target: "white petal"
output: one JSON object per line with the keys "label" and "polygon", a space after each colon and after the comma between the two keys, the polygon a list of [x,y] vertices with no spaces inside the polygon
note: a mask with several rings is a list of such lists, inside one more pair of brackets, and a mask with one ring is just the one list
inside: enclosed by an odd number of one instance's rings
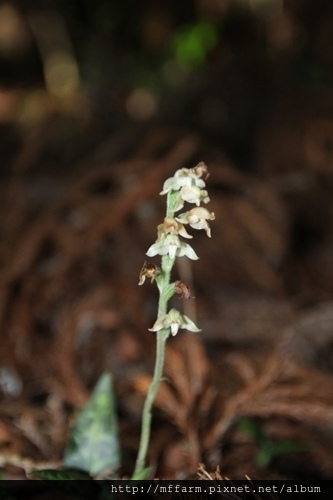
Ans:
{"label": "white petal", "polygon": [[178,250],[176,255],[180,257],[182,256],[186,256],[191,259],[194,260],[198,260],[199,258],[193,249],[189,244],[185,243],[181,243],[181,247]]}
{"label": "white petal", "polygon": [[183,314],[183,319],[182,328],[186,329],[193,332],[198,332],[202,330],[200,329],[199,329],[191,319],[184,315]]}
{"label": "white petal", "polygon": [[188,178],[191,172],[191,169],[186,168],[182,168],[177,170],[174,175],[177,178]]}
{"label": "white petal", "polygon": [[208,195],[208,192],[204,190],[202,190],[200,195],[201,201],[202,201],[206,204],[210,202],[210,199]]}
{"label": "white petal", "polygon": [[210,228],[208,224],[205,220],[199,220],[199,221],[194,223],[190,223],[190,225],[192,228],[200,230],[203,229],[205,230],[208,237],[211,237],[211,232]]}
{"label": "white petal", "polygon": [[184,237],[185,238],[191,239],[194,237],[188,233],[187,232],[184,226],[181,223],[181,226],[178,232],[180,236]]}
{"label": "white petal", "polygon": [[173,176],[172,178],[168,178],[164,183],[163,186],[163,190],[159,193],[162,195],[167,193],[172,190],[179,189],[177,186],[177,182],[175,178]]}
{"label": "white petal", "polygon": [[200,196],[201,192],[200,188],[199,188],[195,186],[187,187],[189,186],[184,186],[181,190],[181,196],[183,200],[188,202],[191,203],[198,203],[198,201],[200,205]]}
{"label": "white petal", "polygon": [[170,328],[171,328],[171,332],[172,336],[175,336],[178,332],[179,328],[179,324],[177,323],[171,323]]}
{"label": "white petal", "polygon": [[152,257],[159,254],[159,245],[156,243],[154,243],[154,244],[150,246],[146,253],[147,256]]}
{"label": "white petal", "polygon": [[152,331],[156,332],[162,329],[163,327],[162,323],[159,318],[154,324],[152,328],[151,328],[147,330]]}
{"label": "white petal", "polygon": [[159,241],[160,242],[155,242],[154,244],[150,246],[146,253],[147,256],[152,257],[158,255],[163,255],[168,252],[163,253],[164,247],[163,242]]}
{"label": "white petal", "polygon": [[202,207],[198,207],[191,209],[188,213],[188,220],[191,224],[191,222],[196,222],[199,220],[204,219],[209,220],[213,220],[212,217],[214,214],[209,212],[206,208]]}
{"label": "white petal", "polygon": [[169,245],[168,248],[168,252],[170,259],[174,259],[176,257],[176,253],[179,247],[175,245]]}

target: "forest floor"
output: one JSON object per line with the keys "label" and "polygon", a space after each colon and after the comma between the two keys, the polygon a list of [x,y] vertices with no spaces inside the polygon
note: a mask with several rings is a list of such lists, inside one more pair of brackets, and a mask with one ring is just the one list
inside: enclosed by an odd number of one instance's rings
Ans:
{"label": "forest floor", "polygon": [[[223,476],[238,478],[331,478],[333,471],[333,350],[333,267],[332,140],[332,125],[330,119],[298,106],[288,130],[280,115],[273,119],[258,142],[257,171],[247,173],[236,168],[220,149],[199,135],[173,126],[134,127],[114,133],[93,146],[94,119],[83,124],[60,112],[48,113],[41,122],[27,129],[12,125],[3,125],[0,234],[0,310],[1,332],[0,365],[0,459],[5,477],[25,478],[25,472],[44,464],[60,465],[75,410],[82,408],[102,371],[110,371],[114,378],[124,460],[123,477],[131,474],[137,449],[143,398],[152,373],[155,353],[155,335],[148,330],[154,321],[158,294],[154,285],[138,286],[138,278],[148,247],[156,240],[156,228],[164,216],[163,199],[159,196],[164,180],[181,167],[193,167],[200,161],[207,163],[210,173],[207,185],[216,219],[212,224],[212,238],[199,234],[193,245],[200,259],[190,264],[180,257],[174,274],[190,286],[194,299],[183,303],[184,312],[197,321],[202,331],[198,334],[182,332],[168,342],[165,371],[168,382],[163,383],[155,405],[149,460],[157,477],[176,479],[195,477],[200,463],[213,472],[218,466]],[[283,172],[275,165],[287,165]]]}

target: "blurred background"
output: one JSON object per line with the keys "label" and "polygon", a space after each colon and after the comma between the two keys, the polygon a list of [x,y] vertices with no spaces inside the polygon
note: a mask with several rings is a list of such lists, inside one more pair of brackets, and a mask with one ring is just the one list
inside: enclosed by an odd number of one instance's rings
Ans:
{"label": "blurred background", "polygon": [[125,477],[132,471],[138,445],[141,409],[154,361],[155,338],[148,330],[156,319],[157,290],[148,283],[138,289],[138,275],[164,213],[164,200],[159,195],[163,181],[181,167],[192,167],[204,160],[211,173],[207,185],[216,219],[212,224],[212,238],[197,232],[192,243],[201,260],[190,264],[180,257],[175,274],[190,287],[195,299],[183,303],[173,299],[203,330],[200,334],[181,333],[170,341],[166,358],[166,377],[156,402],[150,460],[156,477],[178,479],[195,476],[199,462],[232,478],[300,478],[331,479],[333,471],[333,201],[333,4],[328,0],[175,0],[114,1],[9,0],[0,2],[0,338],[0,463],[5,477],[24,477],[25,471],[41,463],[60,465],[70,425],[104,370],[111,370],[115,381]]}

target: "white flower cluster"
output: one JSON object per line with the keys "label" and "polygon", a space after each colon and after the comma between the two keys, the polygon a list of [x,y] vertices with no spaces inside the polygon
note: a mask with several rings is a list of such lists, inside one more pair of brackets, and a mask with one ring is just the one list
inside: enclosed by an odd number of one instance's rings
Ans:
{"label": "white flower cluster", "polygon": [[[208,169],[204,163],[200,162],[195,168],[191,169],[184,168],[176,171],[175,175],[165,181],[161,195],[167,195],[167,215],[162,223],[157,228],[157,239],[147,252],[147,256],[152,257],[157,255],[166,256],[170,259],[162,259],[162,266],[160,270],[153,264],[145,262],[139,276],[139,285],[143,284],[148,277],[152,283],[155,279],[161,292],[160,297],[166,308],[166,303],[173,293],[179,293],[185,299],[193,298],[187,286],[180,281],[170,284],[170,271],[176,257],[186,256],[193,260],[199,259],[192,247],[180,238],[193,239],[186,229],[186,225],[199,230],[203,229],[208,237],[212,237],[208,221],[215,220],[215,214],[202,207],[202,203],[207,204],[210,200],[205,187],[205,180],[208,176]],[[150,330],[156,332],[163,330],[169,330],[174,337],[181,328],[196,332],[200,331],[191,319],[174,308],[168,312],[160,315]],[[174,215],[184,207],[185,203],[195,204],[193,208],[178,215]]]}
{"label": "white flower cluster", "polygon": [[194,204],[197,206],[177,217],[166,217],[161,225],[158,226],[158,237],[156,241],[148,250],[146,254],[150,257],[157,255],[169,255],[170,258],[185,256],[196,261],[198,257],[192,247],[187,243],[181,241],[179,236],[186,238],[193,238],[187,232],[184,226],[187,224],[195,229],[204,229],[209,237],[211,236],[210,228],[207,221],[215,220],[215,214],[200,206],[202,202],[206,204],[210,201],[207,191],[205,189],[205,182],[203,177],[208,178],[208,169],[204,163],[200,162],[195,168],[191,169],[184,168],[176,171],[175,175],[165,181],[161,195],[167,194],[169,198],[169,206],[173,212],[177,212],[183,208],[185,202]]}

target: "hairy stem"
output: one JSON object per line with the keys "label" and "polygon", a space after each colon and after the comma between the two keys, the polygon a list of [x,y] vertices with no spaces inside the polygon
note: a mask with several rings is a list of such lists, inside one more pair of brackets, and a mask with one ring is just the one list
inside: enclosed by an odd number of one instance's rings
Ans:
{"label": "hairy stem", "polygon": [[[138,454],[134,471],[133,476],[136,477],[144,471],[146,462],[146,458],[150,439],[152,412],[153,404],[156,397],[163,373],[165,353],[165,343],[170,334],[170,329],[160,329],[156,334],[156,357],[153,377],[147,393],[143,409],[140,440]],[[162,257],[161,270],[161,274],[158,278],[158,287],[160,292],[157,319],[167,313],[167,306],[169,298],[168,291],[168,287],[170,283],[171,272],[176,258],[170,258],[168,254]],[[174,217],[174,212],[170,209],[169,196],[167,202],[167,217]]]}
{"label": "hairy stem", "polygon": [[134,476],[139,475],[144,470],[150,437],[151,427],[152,411],[153,403],[157,394],[163,372],[165,349],[165,344],[169,334],[169,329],[164,329],[157,332],[156,357],[153,379],[149,387],[144,405],[143,411],[141,433],[138,455],[134,472]]}

